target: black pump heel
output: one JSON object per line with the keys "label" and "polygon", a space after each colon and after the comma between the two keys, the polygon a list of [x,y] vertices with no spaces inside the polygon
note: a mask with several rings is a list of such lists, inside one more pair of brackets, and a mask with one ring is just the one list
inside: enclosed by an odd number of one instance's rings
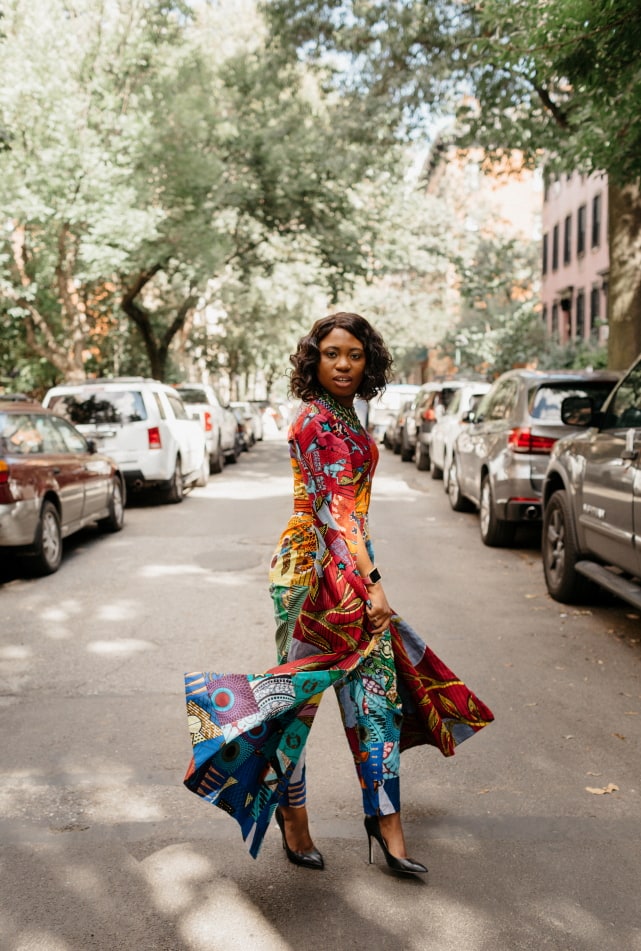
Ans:
{"label": "black pump heel", "polygon": [[275,817],[281,832],[283,849],[285,850],[288,860],[293,864],[309,869],[322,870],[324,867],[324,861],[321,853],[316,848],[308,852],[298,852],[290,849],[286,840],[283,817],[278,807],[275,812]]}
{"label": "black pump heel", "polygon": [[423,874],[428,872],[427,867],[420,863],[408,858],[400,858],[391,854],[388,849],[380,829],[379,816],[366,816],[364,822],[366,831],[368,836],[369,854],[369,864],[373,864],[373,854],[372,839],[376,839],[382,850],[388,867],[395,871],[406,874]]}

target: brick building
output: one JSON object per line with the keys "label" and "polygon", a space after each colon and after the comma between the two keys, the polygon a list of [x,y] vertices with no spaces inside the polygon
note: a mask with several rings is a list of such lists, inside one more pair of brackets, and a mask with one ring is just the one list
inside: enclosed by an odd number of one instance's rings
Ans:
{"label": "brick building", "polygon": [[544,193],[542,225],[542,285],[541,289],[542,311],[548,334],[563,344],[589,341],[603,345],[607,339],[607,305],[609,257],[607,220],[608,216],[607,177],[600,174],[588,176],[572,173],[547,182]]}

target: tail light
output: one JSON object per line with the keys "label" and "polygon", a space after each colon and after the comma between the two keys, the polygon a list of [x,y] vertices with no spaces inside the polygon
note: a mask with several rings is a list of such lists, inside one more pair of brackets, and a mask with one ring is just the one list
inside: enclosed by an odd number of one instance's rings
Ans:
{"label": "tail light", "polygon": [[9,480],[9,476],[10,472],[8,464],[0,459],[0,485],[6,485]]}
{"label": "tail light", "polygon": [[161,436],[159,427],[150,427],[148,430],[148,441],[149,449],[161,449],[162,447]]}
{"label": "tail light", "polygon": [[556,441],[556,438],[533,435],[530,428],[515,428],[510,431],[508,438],[508,446],[513,452],[530,453],[550,453]]}
{"label": "tail light", "polygon": [[209,411],[205,411],[204,416],[204,428],[206,432],[211,432],[213,427],[212,424],[212,419],[211,415]]}
{"label": "tail light", "polygon": [[422,419],[428,422],[432,422],[436,420],[436,416],[435,412],[433,408],[427,408],[422,414]]}

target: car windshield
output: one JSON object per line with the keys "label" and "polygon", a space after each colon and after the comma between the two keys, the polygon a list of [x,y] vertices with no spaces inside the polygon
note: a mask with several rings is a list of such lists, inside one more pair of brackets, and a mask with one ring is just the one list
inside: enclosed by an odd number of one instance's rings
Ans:
{"label": "car windshield", "polygon": [[142,394],[134,390],[110,391],[93,389],[83,390],[75,394],[56,395],[51,400],[50,407],[75,425],[92,424],[123,424],[145,420],[147,415]]}
{"label": "car windshield", "polygon": [[588,397],[592,400],[595,410],[599,410],[614,386],[614,382],[602,381],[587,381],[579,383],[575,381],[565,383],[553,383],[541,385],[530,393],[530,416],[537,420],[557,423],[561,422],[561,405],[564,399],[573,396]]}

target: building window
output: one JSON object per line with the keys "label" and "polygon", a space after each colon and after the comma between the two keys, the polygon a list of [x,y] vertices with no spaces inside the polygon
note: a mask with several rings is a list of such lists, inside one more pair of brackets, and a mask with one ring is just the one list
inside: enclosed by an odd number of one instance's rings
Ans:
{"label": "building window", "polygon": [[547,233],[543,235],[542,250],[542,271],[543,275],[547,274],[548,268],[548,235]]}
{"label": "building window", "polygon": [[552,252],[552,270],[554,271],[558,270],[559,262],[559,225],[555,224],[553,229]]}
{"label": "building window", "polygon": [[585,203],[578,208],[577,219],[577,256],[580,256],[584,254],[586,249],[586,237],[587,215],[587,208]]}
{"label": "building window", "polygon": [[570,214],[565,219],[564,224],[563,247],[563,262],[565,266],[571,263],[571,233],[572,219]]}
{"label": "building window", "polygon": [[583,289],[581,289],[577,292],[576,303],[576,340],[583,341],[585,337],[585,293]]}
{"label": "building window", "polygon": [[602,196],[600,194],[594,196],[592,203],[592,217],[591,240],[591,247],[596,248],[600,246],[601,242],[601,228],[602,206]]}
{"label": "building window", "polygon": [[591,288],[590,297],[590,335],[594,337],[598,336],[598,322],[600,321],[601,313],[600,307],[601,299],[601,294],[600,289],[597,285]]}
{"label": "building window", "polygon": [[555,302],[552,307],[551,335],[555,337],[558,336],[558,303]]}
{"label": "building window", "polygon": [[548,314],[548,310],[547,305],[543,305],[542,310],[542,321],[545,329],[547,330]]}

